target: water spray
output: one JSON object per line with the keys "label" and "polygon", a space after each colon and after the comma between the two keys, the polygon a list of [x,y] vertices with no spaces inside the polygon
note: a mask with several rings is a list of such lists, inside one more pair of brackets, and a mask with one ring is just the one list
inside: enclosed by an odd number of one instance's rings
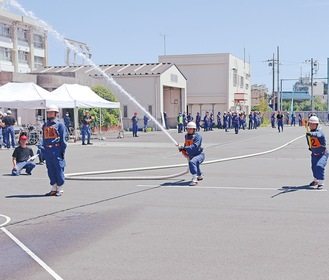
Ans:
{"label": "water spray", "polygon": [[110,83],[111,89],[115,92],[119,92],[123,94],[128,97],[130,101],[131,101],[140,109],[149,116],[151,120],[159,126],[160,128],[177,147],[178,143],[166,130],[147,110],[131,95],[120,86],[112,77],[107,75],[105,71],[104,71],[97,65],[88,57],[73,45],[60,34],[44,21],[35,16],[33,12],[25,10],[17,1],[13,0],[7,0],[11,6],[19,10],[26,16],[36,21],[40,24],[42,28],[53,35],[58,41],[62,42],[71,50],[79,56],[88,62],[94,69],[102,74],[104,78],[106,78]]}

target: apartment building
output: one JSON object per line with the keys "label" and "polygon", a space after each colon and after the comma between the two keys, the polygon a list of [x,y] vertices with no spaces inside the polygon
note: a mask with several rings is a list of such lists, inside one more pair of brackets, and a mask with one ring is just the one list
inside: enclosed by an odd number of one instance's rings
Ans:
{"label": "apartment building", "polygon": [[38,22],[26,17],[15,14],[2,10],[0,10],[0,72],[4,71],[8,72],[27,73],[41,68],[47,65],[48,56],[47,55],[48,50],[47,39],[47,33],[43,29],[39,27]]}

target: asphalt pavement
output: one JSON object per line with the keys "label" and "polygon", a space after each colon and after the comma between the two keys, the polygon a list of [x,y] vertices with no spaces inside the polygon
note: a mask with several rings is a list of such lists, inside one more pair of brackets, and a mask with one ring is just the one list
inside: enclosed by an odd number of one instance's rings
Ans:
{"label": "asphalt pavement", "polygon": [[[328,242],[326,235],[329,229],[329,180],[322,191],[311,189],[308,185],[312,179],[310,167],[310,153],[307,148],[304,127],[285,126],[283,134],[269,127],[241,131],[237,135],[232,131],[217,130],[206,132],[201,131],[206,158],[202,168],[205,178],[195,187],[188,186],[191,174],[184,174],[171,179],[171,174],[182,173],[186,170],[186,160],[178,151],[173,141],[163,132],[140,132],[138,138],[133,138],[131,132],[126,132],[124,138],[117,138],[115,134],[105,137],[95,137],[92,145],[82,146],[80,142],[68,144],[66,174],[95,172],[88,181],[78,177],[73,180],[66,180],[63,197],[44,197],[50,188],[45,165],[37,165],[32,175],[10,176],[12,150],[0,150],[1,165],[0,210],[0,280],[89,279],[146,280],[187,280],[222,279],[226,280],[285,279],[328,279],[329,269],[327,262],[329,258]],[[183,143],[184,134],[178,134],[176,130],[169,130],[170,135],[178,142]],[[323,126],[324,132],[328,135],[329,127]],[[157,175],[163,179],[156,180]]]}

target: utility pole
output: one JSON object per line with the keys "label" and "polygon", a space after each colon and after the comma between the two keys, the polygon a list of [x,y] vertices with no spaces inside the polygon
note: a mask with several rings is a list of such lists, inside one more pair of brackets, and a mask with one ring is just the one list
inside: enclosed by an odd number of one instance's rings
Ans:
{"label": "utility pole", "polygon": [[278,111],[280,108],[280,112],[282,110],[281,97],[280,86],[280,82],[279,84],[280,79],[279,74],[280,74],[279,67],[279,46],[277,46],[277,90],[278,106]]}
{"label": "utility pole", "polygon": [[164,57],[166,54],[166,34],[160,34],[160,36],[163,36],[163,43],[164,45],[163,44],[164,50]]}
{"label": "utility pole", "polygon": [[272,67],[272,95],[274,98],[275,92],[275,56],[273,52]]}
{"label": "utility pole", "polygon": [[[327,58],[327,109],[329,115],[329,58]],[[328,120],[329,122],[329,119]]]}
{"label": "utility pole", "polygon": [[[279,46],[277,46],[277,59],[275,59],[275,55],[273,52],[273,57],[271,60],[267,60],[269,66],[272,66],[272,91],[273,101],[274,103],[273,110],[275,110],[275,102],[277,106],[277,110],[281,110],[281,106],[280,89],[279,65]],[[275,96],[275,64],[277,64],[277,93]],[[276,98],[275,97],[276,95]],[[276,100],[276,103],[275,101]]]}
{"label": "utility pole", "polygon": [[314,84],[313,79],[314,81],[314,74],[316,74],[318,70],[318,61],[312,58],[309,60],[304,61],[311,64],[311,79],[310,83],[311,95],[311,110],[313,113],[314,109],[314,104],[315,106],[314,97],[314,89],[313,91]]}
{"label": "utility pole", "polygon": [[311,110],[313,113],[314,109],[314,101],[313,86],[313,75],[314,71],[313,58],[311,58]]}
{"label": "utility pole", "polygon": [[276,61],[275,59],[275,55],[273,52],[273,58],[266,61],[270,63],[267,63],[269,64],[267,65],[272,67],[272,94],[273,106],[274,104],[273,108],[275,111],[275,105],[278,103],[274,101],[276,100],[275,97],[275,65]]}

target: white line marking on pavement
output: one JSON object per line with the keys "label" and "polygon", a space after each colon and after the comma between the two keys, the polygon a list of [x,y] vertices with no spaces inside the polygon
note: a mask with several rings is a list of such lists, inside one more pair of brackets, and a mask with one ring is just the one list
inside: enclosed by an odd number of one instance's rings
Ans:
{"label": "white line marking on pavement", "polygon": [[5,228],[1,226],[7,224],[10,220],[10,218],[4,215],[0,215],[1,216],[6,218],[6,222],[1,225],[0,229],[9,237],[19,246],[29,255],[41,266],[52,276],[57,280],[63,280],[63,278],[62,278],[57,274],[46,264],[37,256],[28,248],[12,234]]}
{"label": "white line marking on pavement", "polygon": [[[294,191],[314,191],[312,190],[319,192],[327,191],[328,190],[320,189],[322,190],[310,189],[300,189],[292,187],[290,188],[266,188],[258,187],[260,188],[254,187],[222,187],[202,186],[189,186],[171,185],[167,185],[165,186],[161,186],[164,188],[177,188],[196,189],[220,189],[239,190],[269,190],[274,191],[272,190],[281,191],[287,191],[285,192]],[[160,185],[136,185],[139,187],[155,187]]]}
{"label": "white line marking on pavement", "polygon": [[7,216],[0,214],[0,216],[5,218],[6,220],[4,223],[0,224],[0,227],[2,227],[9,223],[11,219]]}

